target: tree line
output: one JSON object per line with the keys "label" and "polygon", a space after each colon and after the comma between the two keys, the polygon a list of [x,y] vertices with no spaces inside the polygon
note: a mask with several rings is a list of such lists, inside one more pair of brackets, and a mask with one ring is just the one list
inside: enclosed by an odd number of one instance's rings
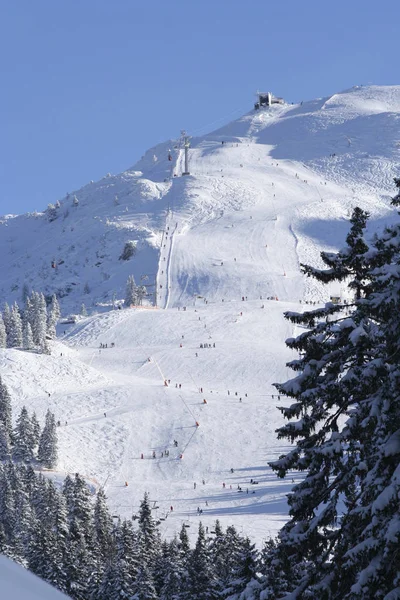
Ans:
{"label": "tree line", "polygon": [[61,314],[60,307],[56,295],[52,296],[49,308],[47,307],[45,298],[43,294],[33,291],[30,295],[26,293],[24,308],[21,310],[16,301],[11,307],[6,303],[0,316],[0,348],[21,348],[27,350],[35,350],[46,354],[50,354],[50,348],[47,340],[56,338],[56,326]]}
{"label": "tree line", "polygon": [[34,411],[30,416],[28,410],[23,406],[13,428],[13,421],[10,394],[0,375],[0,461],[6,461],[12,459],[25,463],[29,463],[37,461],[47,468],[52,469],[57,465],[58,451],[58,444],[55,418],[53,413],[47,409],[44,425],[42,429]]}

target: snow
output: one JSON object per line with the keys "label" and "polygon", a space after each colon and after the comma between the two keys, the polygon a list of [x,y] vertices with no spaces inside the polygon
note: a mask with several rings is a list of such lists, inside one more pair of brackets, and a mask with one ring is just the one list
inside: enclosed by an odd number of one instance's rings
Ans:
{"label": "snow", "polygon": [[16,600],[60,600],[68,598],[66,596],[19,565],[13,562],[4,556],[0,556],[0,570],[1,592],[1,597]]}
{"label": "snow", "polygon": [[[287,519],[287,497],[293,479],[279,480],[266,465],[289,449],[276,439],[275,429],[284,423],[276,406],[289,401],[279,400],[273,383],[293,376],[285,364],[298,356],[283,343],[301,332],[301,327],[284,320],[283,312],[302,312],[306,300],[323,307],[332,295],[344,295],[337,285],[327,287],[301,275],[300,262],[321,266],[319,252],[341,248],[349,227],[347,219],[356,203],[372,214],[368,235],[385,225],[400,153],[399,140],[400,87],[368,86],[299,105],[281,105],[250,113],[210,134],[193,139],[189,153],[189,176],[181,177],[185,158],[180,141],[168,141],[149,150],[131,170],[91,183],[62,200],[58,218],[50,224],[42,213],[0,219],[0,252],[5,259],[0,268],[0,301],[20,300],[23,283],[48,294],[59,291],[63,316],[79,311],[83,301],[91,315],[74,324],[60,325],[52,356],[0,349],[0,371],[12,394],[15,415],[23,403],[42,420],[49,406],[61,422],[58,472],[47,474],[59,481],[65,473],[81,472],[95,488],[104,485],[113,514],[135,515],[145,490],[149,492],[164,535],[170,537],[186,522],[194,539],[198,522],[197,507],[203,508],[202,521],[210,527],[217,517],[223,525],[234,524],[258,543],[277,532]],[[130,275],[148,286],[149,296],[157,292],[157,308],[111,310],[113,294],[119,302],[124,296],[126,279]],[[126,241],[137,241],[137,256],[127,261],[118,260]],[[79,198],[79,207],[71,206],[74,193]],[[363,331],[354,330],[354,343]],[[216,347],[199,348],[204,342]],[[168,448],[170,457],[160,456]]]}

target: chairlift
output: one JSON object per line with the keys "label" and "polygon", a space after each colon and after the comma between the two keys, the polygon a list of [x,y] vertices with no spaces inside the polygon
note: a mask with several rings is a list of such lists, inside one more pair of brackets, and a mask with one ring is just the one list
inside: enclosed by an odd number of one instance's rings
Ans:
{"label": "chairlift", "polygon": [[132,519],[135,520],[139,519],[139,516],[138,515],[134,515],[133,514]]}
{"label": "chairlift", "polygon": [[152,510],[156,510],[159,509],[159,506],[154,506],[153,505]]}
{"label": "chairlift", "polygon": [[184,527],[186,528],[190,528],[190,524],[188,523],[184,523]]}

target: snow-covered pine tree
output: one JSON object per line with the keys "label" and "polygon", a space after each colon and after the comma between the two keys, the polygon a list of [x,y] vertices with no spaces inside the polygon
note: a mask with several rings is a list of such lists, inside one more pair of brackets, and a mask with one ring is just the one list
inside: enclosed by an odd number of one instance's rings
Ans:
{"label": "snow-covered pine tree", "polygon": [[100,600],[127,600],[133,598],[134,586],[133,578],[129,570],[128,564],[124,556],[117,554],[107,564],[105,571],[96,596]]}
{"label": "snow-covered pine tree", "polygon": [[[293,405],[279,409],[290,422],[278,430],[278,437],[297,442],[294,449],[270,465],[282,477],[290,470],[295,469],[305,473],[304,479],[294,487],[288,498],[291,519],[280,532],[280,544],[272,550],[274,569],[286,570],[286,582],[296,598],[313,598],[335,600],[371,600],[395,597],[399,590],[400,557],[396,551],[400,538],[400,522],[398,510],[400,483],[397,473],[400,460],[400,406],[398,401],[400,374],[400,224],[386,230],[367,252],[364,244],[358,245],[358,250],[350,247],[331,261],[327,277],[332,278],[332,270],[337,269],[336,279],[343,277],[343,263],[353,253],[352,286],[356,296],[352,313],[347,317],[332,305],[303,314],[286,313],[286,317],[296,323],[303,323],[308,330],[295,339],[287,340],[287,345],[301,352],[301,358],[288,364],[299,374],[293,379],[277,386],[280,393],[295,399]],[[283,597],[286,591],[281,587],[275,598]],[[392,204],[400,204],[399,193]],[[327,323],[327,315],[336,317]],[[323,281],[320,271],[316,276]],[[400,189],[400,179],[395,183]]]}
{"label": "snow-covered pine tree", "polygon": [[9,306],[7,302],[6,304],[5,302],[2,314],[4,324],[6,332],[7,342],[7,348],[9,345],[9,337],[11,329],[11,311]]}
{"label": "snow-covered pine tree", "polygon": [[2,525],[4,531],[7,545],[13,543],[13,537],[16,519],[14,493],[10,482],[4,469],[0,470],[0,525]]}
{"label": "snow-covered pine tree", "polygon": [[369,217],[368,213],[357,206],[353,211],[350,221],[352,226],[346,238],[346,247],[337,253],[327,252],[321,252],[321,256],[322,260],[329,269],[317,269],[308,265],[301,265],[304,273],[324,283],[329,283],[333,281],[344,281],[349,280],[349,287],[354,293],[356,299],[360,299],[362,290],[365,285],[370,267],[369,257],[367,253],[369,248],[364,239],[365,228]]}
{"label": "snow-covered pine tree", "polygon": [[113,550],[112,538],[113,534],[113,526],[112,519],[107,506],[105,493],[103,488],[100,488],[97,493],[94,509],[94,530],[96,539],[96,543],[103,557],[109,557]]}
{"label": "snow-covered pine tree", "polygon": [[14,459],[27,463],[32,461],[33,457],[33,432],[32,423],[27,410],[25,406],[23,406],[17,420],[14,431],[13,440],[14,441],[13,454]]}
{"label": "snow-covered pine tree", "polygon": [[143,304],[143,300],[146,296],[147,295],[147,291],[146,287],[142,285],[137,287],[136,292],[137,301],[138,305],[142,305]]}
{"label": "snow-covered pine tree", "polygon": [[23,348],[26,350],[32,350],[34,347],[33,336],[32,329],[30,324],[27,320],[26,322],[23,322]]}
{"label": "snow-covered pine tree", "polygon": [[9,343],[9,347],[22,347],[22,322],[19,310],[17,303],[14,303],[11,310],[10,321]]}
{"label": "snow-covered pine tree", "polygon": [[47,328],[47,311],[45,299],[43,294],[35,292],[33,292],[31,297],[32,309],[32,313],[33,315],[31,324],[32,328],[33,338],[35,345],[42,347],[45,343]]}
{"label": "snow-covered pine tree", "polygon": [[[39,439],[38,456],[38,460],[46,467],[51,469],[55,467],[57,463],[58,453],[58,445],[56,424],[54,414],[48,409],[46,413],[45,424]],[[32,426],[32,437],[34,440],[33,428]]]}
{"label": "snow-covered pine tree", "polygon": [[74,195],[72,203],[72,206],[77,207],[79,205],[79,201],[76,195]]}
{"label": "snow-covered pine tree", "polygon": [[173,600],[182,598],[182,593],[184,590],[184,574],[181,561],[180,546],[178,539],[175,536],[170,543],[165,542],[163,543],[162,568],[162,585],[159,594],[160,600]]}
{"label": "snow-covered pine tree", "polygon": [[134,590],[134,595],[132,596],[132,600],[158,600],[158,596],[155,588],[154,581],[151,571],[150,566],[146,562],[140,566],[133,586]]}
{"label": "snow-covered pine tree", "polygon": [[78,525],[81,533],[91,548],[93,541],[94,528],[93,525],[93,518],[91,500],[90,491],[87,484],[80,474],[76,472],[73,484],[73,496],[72,517],[72,521],[75,521]]}
{"label": "snow-covered pine tree", "polygon": [[22,317],[23,333],[23,335],[27,325],[29,323],[32,331],[32,329],[34,321],[34,313],[33,304],[30,297],[27,297],[25,301],[23,313]]}
{"label": "snow-covered pine tree", "polygon": [[58,215],[56,207],[54,204],[50,203],[51,204],[48,204],[46,211],[46,215],[49,222],[56,220]]}
{"label": "snow-covered pine tree", "polygon": [[33,438],[32,442],[34,449],[39,444],[41,432],[41,428],[35,412],[33,412],[32,415],[31,419],[32,429]]}
{"label": "snow-covered pine tree", "polygon": [[214,567],[212,563],[211,553],[209,547],[208,542],[205,536],[205,529],[200,521],[198,535],[196,544],[190,559],[189,565],[190,589],[192,596],[198,600],[213,600],[216,596],[217,584]]}
{"label": "snow-covered pine tree", "polygon": [[137,300],[137,290],[135,282],[134,277],[133,275],[130,275],[127,280],[126,284],[125,303],[125,307],[128,308],[131,306],[136,304]]}
{"label": "snow-covered pine tree", "polygon": [[13,436],[12,431],[12,417],[11,400],[9,392],[7,387],[0,376],[0,421],[3,422],[9,438],[12,440]]}
{"label": "snow-covered pine tree", "polygon": [[3,421],[0,420],[0,461],[10,460],[11,455],[11,443],[9,435]]}
{"label": "snow-covered pine tree", "polygon": [[0,313],[0,348],[6,348],[7,346],[7,336],[3,318],[3,317]]}
{"label": "snow-covered pine tree", "polygon": [[82,303],[80,311],[80,315],[84,317],[88,316],[87,309],[86,310],[86,305],[83,303]]}
{"label": "snow-covered pine tree", "polygon": [[160,551],[160,535],[154,519],[151,513],[150,503],[148,494],[146,492],[140,505],[138,522],[139,526],[139,542],[141,557],[143,561],[149,564],[155,564],[156,558]]}
{"label": "snow-covered pine tree", "polygon": [[53,339],[56,337],[56,326],[61,315],[61,312],[57,297],[55,294],[53,294],[47,318],[47,335]]}

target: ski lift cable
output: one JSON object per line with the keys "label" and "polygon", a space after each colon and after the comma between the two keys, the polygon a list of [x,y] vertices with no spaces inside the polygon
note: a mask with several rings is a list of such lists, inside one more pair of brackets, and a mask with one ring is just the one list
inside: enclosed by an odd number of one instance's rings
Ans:
{"label": "ski lift cable", "polygon": [[242,106],[212,122],[206,124],[192,131],[192,135],[193,135],[222,121],[229,118],[235,114],[239,112],[247,111],[248,105],[245,106]]}

